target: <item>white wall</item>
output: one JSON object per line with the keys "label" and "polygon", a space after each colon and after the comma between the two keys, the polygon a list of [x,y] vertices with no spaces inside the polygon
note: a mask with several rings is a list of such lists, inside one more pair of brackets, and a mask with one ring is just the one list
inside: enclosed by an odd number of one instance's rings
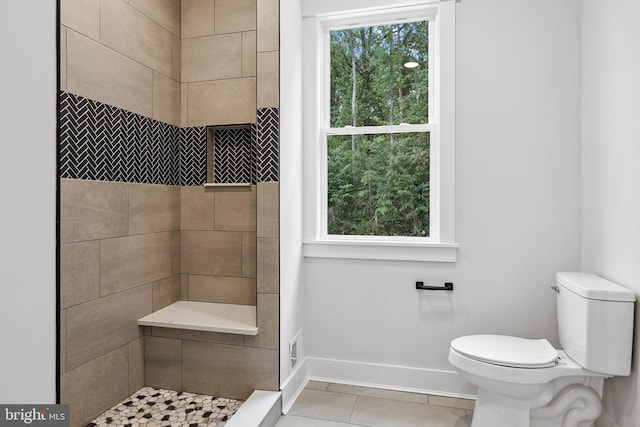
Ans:
{"label": "white wall", "polygon": [[[635,291],[640,299],[640,52],[638,45],[640,34],[637,18],[640,14],[640,3],[636,0],[611,0],[606,2],[583,0],[582,6],[582,265],[584,270],[596,273]],[[621,427],[634,427],[640,425],[640,415],[638,406],[640,379],[638,362],[640,353],[640,313],[636,302],[634,362],[631,376],[606,380],[604,397],[605,411],[601,425],[609,425],[613,422]]]}
{"label": "white wall", "polygon": [[[302,108],[301,79],[302,64],[301,57],[301,7],[300,0],[280,0],[280,20],[281,24],[280,45],[280,112],[281,118],[280,141],[280,331],[280,381],[284,394],[284,403],[288,403],[304,380],[304,374],[296,376],[290,368],[289,353],[289,343],[304,326],[305,289],[302,285],[302,255],[301,251],[302,229],[302,121],[301,112]],[[303,357],[304,343],[300,342],[298,346],[299,357]]]}
{"label": "white wall", "polygon": [[3,227],[0,233],[0,317],[0,400],[3,404],[18,403],[54,403],[56,370],[55,279],[56,105],[56,6],[54,1],[43,2],[39,0],[8,0],[2,2],[0,16],[0,56],[2,60],[0,75],[3,85],[0,101],[0,175],[2,202],[0,217]]}
{"label": "white wall", "polygon": [[[554,1],[466,0],[457,3],[457,88],[457,230],[460,260],[454,264],[353,261],[306,259],[304,265],[304,286],[307,293],[305,334],[310,376],[458,395],[472,393],[455,375],[447,361],[449,341],[457,336],[484,332],[548,338],[557,345],[555,294],[550,289],[556,272],[580,269],[580,7],[579,0]],[[415,291],[415,280],[438,283],[454,281],[456,290],[451,294]]]}

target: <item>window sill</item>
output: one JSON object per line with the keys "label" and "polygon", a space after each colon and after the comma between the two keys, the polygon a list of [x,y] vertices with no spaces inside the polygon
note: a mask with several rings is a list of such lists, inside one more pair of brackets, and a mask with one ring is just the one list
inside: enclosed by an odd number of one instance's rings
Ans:
{"label": "window sill", "polygon": [[303,242],[303,257],[308,258],[328,258],[374,260],[405,261],[439,262],[452,263],[457,261],[458,244],[432,243],[386,242],[352,241],[320,240]]}

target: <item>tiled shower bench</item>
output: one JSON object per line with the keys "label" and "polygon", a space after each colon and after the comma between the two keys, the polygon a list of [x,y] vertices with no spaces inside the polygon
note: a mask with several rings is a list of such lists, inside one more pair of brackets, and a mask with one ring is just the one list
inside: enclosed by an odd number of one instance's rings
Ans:
{"label": "tiled shower bench", "polygon": [[215,332],[254,336],[258,334],[258,329],[256,325],[256,306],[204,302],[188,301],[178,301],[172,304],[139,319],[138,324],[142,326],[149,326]]}
{"label": "tiled shower bench", "polygon": [[[241,335],[255,336],[259,333],[256,324],[256,306],[189,301],[178,301],[139,319],[137,324],[144,326],[214,332]],[[226,424],[226,427],[273,427],[279,418],[281,411],[281,392],[255,390]]]}

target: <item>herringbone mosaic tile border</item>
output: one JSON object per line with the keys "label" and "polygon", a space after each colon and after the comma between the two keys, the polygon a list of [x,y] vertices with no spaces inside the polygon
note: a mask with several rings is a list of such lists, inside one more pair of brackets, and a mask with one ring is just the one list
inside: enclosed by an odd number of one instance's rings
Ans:
{"label": "herringbone mosaic tile border", "polygon": [[255,160],[253,155],[255,143],[250,127],[240,127],[236,128],[214,129],[213,133],[214,149],[214,183],[255,183]]}
{"label": "herringbone mosaic tile border", "polygon": [[185,127],[179,129],[180,136],[179,139],[179,176],[179,185],[186,186],[198,186],[206,183],[207,173],[207,164],[206,160],[207,152],[206,142],[207,138],[207,132],[206,127]]}
{"label": "herringbone mosaic tile border", "polygon": [[279,108],[259,108],[257,114],[257,182],[270,182],[279,180]]}
{"label": "herringbone mosaic tile border", "polygon": [[[190,186],[201,185],[206,182],[206,148],[207,128],[203,126],[182,128],[67,92],[60,92],[60,169],[62,178]],[[279,172],[279,108],[264,108],[257,111],[257,122],[239,132],[230,132],[220,139],[217,154],[215,183],[277,181]]]}

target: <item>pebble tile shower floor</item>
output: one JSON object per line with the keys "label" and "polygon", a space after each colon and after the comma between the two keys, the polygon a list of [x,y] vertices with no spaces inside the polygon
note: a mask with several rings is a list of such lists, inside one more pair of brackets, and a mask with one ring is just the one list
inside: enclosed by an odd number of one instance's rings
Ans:
{"label": "pebble tile shower floor", "polygon": [[87,427],[127,426],[139,427],[222,427],[240,407],[245,402],[226,398],[148,387],[144,387],[110,409],[89,423]]}

